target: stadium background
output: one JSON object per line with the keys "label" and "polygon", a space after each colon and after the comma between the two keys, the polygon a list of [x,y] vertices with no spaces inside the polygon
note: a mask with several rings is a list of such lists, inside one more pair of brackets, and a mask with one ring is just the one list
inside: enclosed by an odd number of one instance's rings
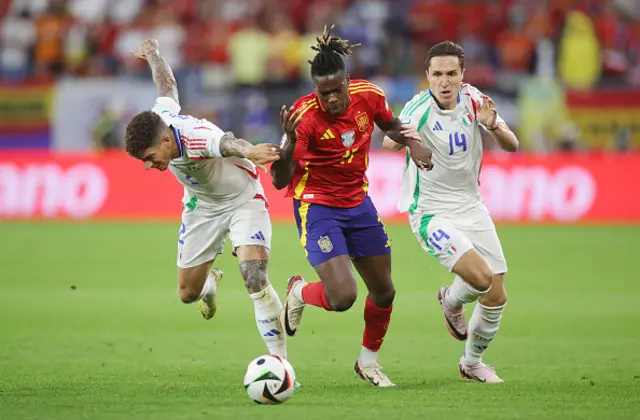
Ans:
{"label": "stadium background", "polygon": [[[177,76],[184,112],[203,117],[253,142],[279,141],[278,109],[311,90],[308,74],[309,46],[325,24],[336,23],[338,35],[363,44],[348,63],[352,77],[366,77],[383,88],[397,113],[417,90],[425,89],[424,58],[430,45],[445,39],[457,40],[466,50],[466,80],[490,95],[522,143],[517,154],[503,154],[487,139],[481,181],[484,197],[496,220],[510,267],[508,282],[510,301],[501,332],[486,357],[512,385],[497,391],[465,387],[454,377],[461,347],[447,338],[433,294],[450,279],[446,272],[420,250],[402,216],[395,209],[403,157],[380,150],[380,134],[376,132],[369,171],[371,195],[388,226],[395,250],[394,271],[399,296],[382,361],[392,379],[405,386],[405,393],[377,393],[346,379],[359,345],[362,300],[339,320],[319,311],[306,311],[303,336],[290,341],[291,359],[305,385],[283,409],[289,414],[331,419],[337,408],[346,409],[352,418],[447,416],[466,414],[475,403],[485,408],[476,418],[639,418],[640,366],[634,351],[640,344],[640,315],[634,305],[640,293],[633,257],[640,229],[640,3],[636,0],[288,0],[0,0],[0,256],[0,418],[183,418],[238,418],[266,415],[249,406],[238,385],[246,363],[262,351],[251,320],[251,308],[229,252],[218,259],[227,274],[221,297],[221,311],[210,324],[196,319],[195,308],[180,304],[175,293],[175,251],[182,190],[170,174],[149,173],[122,152],[123,129],[131,116],[154,103],[155,89],[146,65],[128,54],[147,37],[159,38],[161,50]],[[283,297],[286,278],[296,272],[313,279],[292,225],[291,203],[263,179],[275,223],[271,279]]]}

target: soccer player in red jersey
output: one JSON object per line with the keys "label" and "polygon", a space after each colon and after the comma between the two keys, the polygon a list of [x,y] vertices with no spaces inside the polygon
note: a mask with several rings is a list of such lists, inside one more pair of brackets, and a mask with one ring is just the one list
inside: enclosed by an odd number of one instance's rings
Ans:
{"label": "soccer player in red jersey", "polygon": [[362,379],[380,387],[395,387],[377,363],[377,356],[389,324],[395,292],[391,277],[391,249],[386,232],[375,207],[367,193],[368,185],[365,174],[374,123],[394,141],[406,145],[416,165],[422,169],[431,169],[431,151],[423,147],[415,138],[405,136],[401,121],[392,114],[382,89],[365,80],[350,80],[342,58],[351,55],[354,45],[331,35],[327,29],[313,49],[319,51],[311,63],[311,74],[315,87],[314,92],[297,100],[290,109],[283,108],[281,114],[284,133],[280,159],[271,166],[272,181],[278,190],[287,187],[287,195],[294,198],[294,211],[300,238],[309,262],[315,269],[321,281],[308,283],[299,276],[290,277],[282,317],[285,331],[292,337],[298,329],[303,311],[307,304],[331,311],[347,311],[356,300],[357,284],[351,268],[352,262],[368,288],[364,312],[365,326],[361,352],[355,366],[355,372]]}

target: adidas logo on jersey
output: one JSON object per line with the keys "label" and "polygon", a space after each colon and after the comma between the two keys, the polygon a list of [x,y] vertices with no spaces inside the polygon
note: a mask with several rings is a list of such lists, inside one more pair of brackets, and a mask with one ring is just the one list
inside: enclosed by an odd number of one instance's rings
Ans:
{"label": "adidas logo on jersey", "polygon": [[439,121],[437,121],[433,128],[433,131],[443,131],[443,128]]}
{"label": "adidas logo on jersey", "polygon": [[260,231],[255,234],[256,235],[251,236],[250,240],[251,239],[258,240],[266,240],[262,232]]}
{"label": "adidas logo on jersey", "polygon": [[327,140],[336,138],[335,137],[335,136],[331,130],[332,129],[327,129],[321,138],[323,140]]}

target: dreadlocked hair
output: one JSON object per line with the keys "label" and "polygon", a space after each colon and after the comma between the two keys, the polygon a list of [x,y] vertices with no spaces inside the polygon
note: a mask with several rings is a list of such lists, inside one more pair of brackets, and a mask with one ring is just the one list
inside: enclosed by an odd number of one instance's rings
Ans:
{"label": "dreadlocked hair", "polygon": [[312,61],[308,61],[311,65],[311,76],[325,76],[337,73],[346,69],[342,57],[349,57],[353,52],[353,48],[362,44],[351,44],[348,40],[344,40],[337,37],[332,37],[331,33],[336,25],[332,25],[328,31],[325,24],[322,37],[317,37],[317,44],[310,47],[318,52]]}

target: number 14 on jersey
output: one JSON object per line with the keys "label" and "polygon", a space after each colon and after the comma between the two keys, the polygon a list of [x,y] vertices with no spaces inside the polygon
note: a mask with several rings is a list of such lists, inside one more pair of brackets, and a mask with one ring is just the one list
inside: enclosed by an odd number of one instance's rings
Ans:
{"label": "number 14 on jersey", "polygon": [[463,152],[467,151],[467,139],[465,134],[463,133],[454,132],[454,133],[449,134],[449,155],[453,155],[457,149],[461,148]]}

